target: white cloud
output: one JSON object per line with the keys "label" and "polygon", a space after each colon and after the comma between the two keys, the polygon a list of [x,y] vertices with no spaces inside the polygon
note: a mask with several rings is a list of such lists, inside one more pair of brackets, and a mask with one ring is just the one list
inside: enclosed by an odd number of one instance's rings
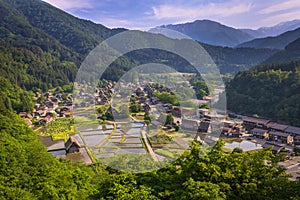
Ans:
{"label": "white cloud", "polygon": [[216,16],[221,17],[227,17],[235,15],[244,13],[250,11],[253,5],[250,3],[240,3],[236,1],[232,1],[230,2],[216,3],[200,4],[196,6],[190,6],[180,5],[182,6],[174,5],[163,5],[156,7],[152,7],[155,19],[166,19],[171,18],[185,20],[193,20],[201,18],[207,18]]}
{"label": "white cloud", "polygon": [[282,3],[276,4],[274,5],[261,10],[261,11],[258,12],[261,14],[270,14],[275,12],[287,10],[291,9],[298,8],[300,7],[300,1],[298,0],[289,0],[287,1],[286,1]]}
{"label": "white cloud", "polygon": [[91,8],[93,7],[92,3],[88,0],[43,0],[43,1],[48,3],[54,6],[64,10],[78,9],[85,8]]}
{"label": "white cloud", "polygon": [[268,17],[261,21],[265,24],[275,25],[279,23],[280,22],[284,22],[290,20],[299,19],[300,14],[300,10],[296,10],[296,11],[289,12],[281,14],[273,15]]}

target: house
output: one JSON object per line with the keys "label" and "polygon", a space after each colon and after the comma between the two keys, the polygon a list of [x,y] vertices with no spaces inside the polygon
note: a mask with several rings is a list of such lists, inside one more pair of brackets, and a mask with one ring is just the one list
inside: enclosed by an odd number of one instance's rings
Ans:
{"label": "house", "polygon": [[79,152],[81,147],[80,143],[79,143],[75,137],[72,136],[71,135],[65,144],[65,146],[67,153],[72,153]]}
{"label": "house", "polygon": [[268,130],[259,128],[255,128],[251,131],[254,137],[262,139],[267,139],[269,137]]}
{"label": "house", "polygon": [[175,117],[181,117],[181,111],[180,107],[173,107],[172,111],[172,115]]}
{"label": "house", "polygon": [[33,125],[32,124],[31,120],[27,118],[24,119],[26,124],[29,126]]}
{"label": "house", "polygon": [[160,103],[160,100],[156,97],[151,97],[150,100],[153,105]]}
{"label": "house", "polygon": [[295,137],[294,135],[294,140],[293,140],[295,147],[298,147],[299,149],[300,145],[300,135],[296,135]]}
{"label": "house", "polygon": [[45,110],[39,110],[35,112],[34,115],[37,116],[41,117],[41,116],[45,115]]}
{"label": "house", "polygon": [[203,109],[198,109],[198,113],[197,113],[199,118],[204,118],[205,116],[210,114],[210,110],[209,109],[201,108]]}
{"label": "house", "polygon": [[204,121],[201,121],[198,128],[198,132],[203,133],[207,133],[210,125],[210,121],[202,120]]}
{"label": "house", "polygon": [[275,131],[277,132],[273,131],[271,131],[267,134],[269,134],[269,139],[270,141],[274,141],[288,144],[292,144],[293,142],[293,136],[291,134]]}
{"label": "house", "polygon": [[181,126],[182,129],[197,131],[198,131],[199,125],[198,126],[198,122],[197,120],[187,119],[182,119]]}
{"label": "house", "polygon": [[26,112],[20,112],[19,115],[21,118],[26,118],[27,114]]}
{"label": "house", "polygon": [[53,117],[49,115],[45,117],[39,121],[39,124],[46,124],[52,121],[53,121]]}
{"label": "house", "polygon": [[267,125],[270,121],[270,120],[258,118],[248,117],[244,117],[243,120],[243,126],[244,126],[246,130],[252,130],[254,128],[258,128],[267,129]]}
{"label": "house", "polygon": [[268,142],[264,143],[262,146],[263,148],[267,148],[271,147],[272,148],[272,152],[273,154],[277,154],[284,151],[285,149],[285,147],[275,144]]}
{"label": "house", "polygon": [[279,124],[275,122],[270,122],[267,124],[267,128],[271,131],[273,131],[284,132],[288,127],[288,125]]}
{"label": "house", "polygon": [[168,113],[172,112],[173,105],[169,103],[165,103],[167,104],[163,104],[163,109]]}
{"label": "house", "polygon": [[299,127],[289,126],[285,129],[285,132],[291,134],[295,136],[298,135],[300,135],[300,128]]}
{"label": "house", "polygon": [[48,107],[49,108],[54,108],[55,107],[55,103],[51,101],[46,101],[44,105]]}
{"label": "house", "polygon": [[142,104],[144,112],[149,112],[151,109],[150,105],[146,103],[144,104]]}

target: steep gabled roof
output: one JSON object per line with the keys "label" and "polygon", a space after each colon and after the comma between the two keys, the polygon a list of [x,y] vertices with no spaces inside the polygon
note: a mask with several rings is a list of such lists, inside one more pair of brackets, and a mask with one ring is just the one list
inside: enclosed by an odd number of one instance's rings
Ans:
{"label": "steep gabled roof", "polygon": [[65,144],[66,150],[70,149],[70,147],[71,147],[73,143],[79,148],[81,148],[81,145],[80,144],[75,137],[71,136],[70,137],[66,143]]}

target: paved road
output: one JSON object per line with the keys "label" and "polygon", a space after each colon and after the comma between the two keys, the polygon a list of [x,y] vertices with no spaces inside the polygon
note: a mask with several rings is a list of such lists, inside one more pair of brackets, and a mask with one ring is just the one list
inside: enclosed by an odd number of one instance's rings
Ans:
{"label": "paved road", "polygon": [[152,157],[154,161],[159,161],[159,159],[158,159],[156,154],[154,152],[151,146],[148,141],[146,134],[146,133],[142,128],[141,130],[141,134],[143,139],[144,139],[146,147],[149,153]]}

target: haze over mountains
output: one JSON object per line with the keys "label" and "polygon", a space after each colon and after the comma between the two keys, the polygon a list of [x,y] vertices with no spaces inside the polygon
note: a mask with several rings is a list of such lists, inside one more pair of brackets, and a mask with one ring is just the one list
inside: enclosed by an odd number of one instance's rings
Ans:
{"label": "haze over mountains", "polygon": [[160,27],[174,30],[182,33],[187,35],[193,39],[201,42],[213,45],[220,46],[224,46],[233,47],[241,43],[254,39],[254,37],[249,34],[237,29],[232,28],[213,21],[207,20],[199,20],[189,23],[173,25],[165,25]]}
{"label": "haze over mountains", "polygon": [[274,26],[268,27],[262,27],[258,29],[254,30],[255,29],[239,29],[251,35],[256,38],[261,38],[266,37],[277,36],[288,31],[290,31],[296,29],[300,27],[300,20],[291,20],[293,21],[282,22]]}
{"label": "haze over mountains", "polygon": [[[165,28],[177,31],[187,35],[197,41],[213,45],[219,46],[236,47],[236,46],[241,47],[264,48],[284,49],[285,46],[296,39],[300,36],[298,32],[294,32],[286,33],[286,32],[295,30],[300,27],[300,20],[295,20],[281,23],[272,27],[263,27],[256,30],[248,29],[238,29],[227,26],[220,23],[208,20],[198,20],[189,23],[172,25],[173,24],[160,26],[160,28]],[[280,35],[283,34],[278,38],[268,38],[271,37],[275,37]],[[263,39],[256,39],[261,38]]]}

